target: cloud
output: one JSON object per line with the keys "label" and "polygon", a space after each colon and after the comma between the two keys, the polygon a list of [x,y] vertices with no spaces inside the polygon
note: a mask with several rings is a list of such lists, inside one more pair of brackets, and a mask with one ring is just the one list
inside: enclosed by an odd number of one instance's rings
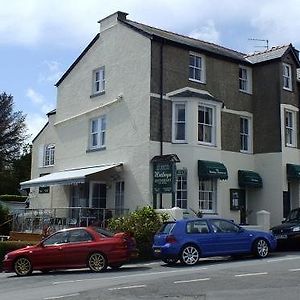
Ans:
{"label": "cloud", "polygon": [[37,92],[33,89],[32,88],[28,88],[26,92],[26,95],[36,107],[43,115],[47,114],[51,109],[51,105],[47,103],[44,97],[44,96]]}
{"label": "cloud", "polygon": [[59,62],[55,61],[44,61],[42,65],[46,67],[46,70],[44,70],[39,74],[39,78],[38,80],[39,82],[54,83],[58,81],[58,80],[61,76],[63,72],[61,69],[61,65]]}
{"label": "cloud", "polygon": [[30,137],[30,142],[34,139],[46,123],[47,122],[47,118],[46,115],[43,116],[39,114],[33,113],[34,114],[27,115],[26,121],[25,122],[27,126],[29,132],[31,136]]}
{"label": "cloud", "polygon": [[194,30],[189,34],[187,35],[193,38],[202,40],[215,43],[220,43],[219,37],[219,33],[216,29],[215,24],[213,20],[208,20],[206,24],[207,25],[203,25],[199,28]]}

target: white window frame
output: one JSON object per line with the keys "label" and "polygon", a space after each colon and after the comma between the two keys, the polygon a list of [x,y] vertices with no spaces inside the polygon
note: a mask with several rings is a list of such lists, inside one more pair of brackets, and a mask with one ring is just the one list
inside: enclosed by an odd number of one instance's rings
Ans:
{"label": "white window frame", "polygon": [[[205,57],[202,55],[195,53],[189,53],[189,80],[192,81],[200,83],[206,83],[206,68]],[[200,73],[200,79],[197,79],[195,73],[198,72]],[[193,62],[191,65],[190,61],[192,57],[193,58]],[[200,64],[198,66],[197,61],[198,59],[200,62]],[[191,77],[190,75],[191,69],[193,74]]]}
{"label": "white window frame", "polygon": [[291,65],[284,63],[282,64],[283,68],[283,89],[290,91],[292,91],[292,70]]}
{"label": "white window frame", "polygon": [[[284,116],[285,140],[285,146],[290,147],[296,147],[297,145],[297,137],[296,132],[297,134],[296,121],[296,112],[291,110],[287,110],[287,108],[284,112]],[[290,117],[287,124],[287,121],[287,116],[291,116],[291,120]]]}
{"label": "white window frame", "polygon": [[95,94],[103,93],[105,90],[105,69],[103,65],[102,67],[98,68],[93,71],[93,81],[92,92],[95,96]]}
{"label": "white window frame", "polygon": [[[200,103],[198,104],[197,117],[197,122],[198,126],[197,127],[197,140],[199,144],[203,145],[212,146],[216,146],[216,106],[205,104],[207,103]],[[206,109],[211,109],[212,113],[211,115],[212,119],[212,120],[211,124],[207,123],[200,123],[199,118],[199,111],[200,107],[204,107]],[[199,140],[199,127],[201,124],[204,128],[203,138],[205,136],[205,132],[210,128],[211,132],[211,141],[207,142],[209,141],[202,140],[204,141]]]}
{"label": "white window frame", "polygon": [[[245,153],[251,153],[252,151],[252,122],[251,118],[243,116],[240,116],[240,152]],[[242,131],[241,125],[241,121],[242,121],[245,120],[248,122],[248,132]],[[248,149],[244,149],[243,138],[245,138],[247,139]]]}
{"label": "white window frame", "polygon": [[[247,93],[252,94],[252,69],[248,67],[239,65],[239,91]],[[240,76],[240,73],[242,73],[242,76]]]}
{"label": "white window frame", "polygon": [[[187,107],[186,102],[173,102],[172,117],[173,122],[172,123],[172,139],[174,143],[186,143],[187,141],[187,121],[186,119],[187,115],[186,111]],[[184,139],[176,139],[176,138],[178,127],[180,124],[184,124]],[[178,115],[178,107],[180,106],[184,106],[184,121],[180,120],[179,121],[177,117]]]}
{"label": "white window frame", "polygon": [[[209,179],[203,180],[201,178],[199,181],[199,194],[198,198],[199,202],[199,210],[204,213],[216,213],[217,211],[217,179],[213,178]],[[202,183],[205,185],[203,190],[202,187]],[[211,208],[207,208],[208,207],[210,203],[211,203]],[[206,208],[202,208],[205,207],[207,207]]]}
{"label": "white window frame", "polygon": [[183,170],[182,174],[178,175],[177,174],[176,183],[176,205],[181,208],[183,209],[187,209],[187,201],[188,197],[187,196],[188,192],[187,185],[187,171],[185,170]]}
{"label": "white window frame", "polygon": [[53,144],[48,144],[44,146],[43,164],[44,167],[54,166],[55,162],[55,144],[51,143]]}
{"label": "white window frame", "polygon": [[[106,146],[106,126],[107,128],[106,119],[106,115],[103,115],[97,118],[94,118],[90,120],[89,139],[89,149],[93,150],[94,149],[104,149]],[[94,131],[93,128],[93,122],[96,121],[97,121],[97,125]],[[93,144],[94,138],[93,138],[95,136],[96,145]]]}

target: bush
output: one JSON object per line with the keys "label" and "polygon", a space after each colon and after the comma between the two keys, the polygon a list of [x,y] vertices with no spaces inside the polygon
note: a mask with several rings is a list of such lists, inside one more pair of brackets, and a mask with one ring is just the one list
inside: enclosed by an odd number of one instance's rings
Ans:
{"label": "bush", "polygon": [[0,271],[2,268],[2,263],[5,255],[9,252],[25,247],[29,245],[33,245],[37,243],[36,242],[32,242],[16,241],[2,241],[4,242],[0,242]]}
{"label": "bush", "polygon": [[108,222],[108,229],[117,232],[127,232],[131,233],[134,237],[137,243],[137,248],[139,252],[139,257],[144,258],[152,258],[152,248],[153,238],[155,234],[161,226],[163,222],[167,220],[168,216],[165,214],[160,214],[156,213],[154,209],[148,206],[137,210],[131,213],[127,216],[116,218],[110,219]]}
{"label": "bush", "polygon": [[9,233],[11,229],[11,222],[8,221],[12,218],[11,217],[8,208],[0,203],[0,235],[9,235]]}
{"label": "bush", "polygon": [[7,202],[13,201],[20,202],[25,202],[28,197],[27,196],[13,195],[0,195],[0,201]]}

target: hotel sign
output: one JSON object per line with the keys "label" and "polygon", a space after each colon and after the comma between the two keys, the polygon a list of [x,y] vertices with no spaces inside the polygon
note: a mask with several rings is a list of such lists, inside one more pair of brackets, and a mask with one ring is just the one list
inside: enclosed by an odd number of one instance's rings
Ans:
{"label": "hotel sign", "polygon": [[170,193],[174,192],[175,176],[176,172],[175,174],[176,167],[174,162],[157,162],[153,163],[153,192],[156,193]]}

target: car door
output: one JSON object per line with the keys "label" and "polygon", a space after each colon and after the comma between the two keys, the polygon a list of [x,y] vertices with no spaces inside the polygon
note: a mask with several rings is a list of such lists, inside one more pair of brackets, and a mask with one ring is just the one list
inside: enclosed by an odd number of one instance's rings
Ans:
{"label": "car door", "polygon": [[233,254],[238,253],[242,253],[249,252],[251,245],[251,238],[248,233],[238,226],[232,222],[227,220],[215,219],[210,220],[210,225],[214,234],[214,252],[219,255]]}
{"label": "car door", "polygon": [[58,268],[64,265],[65,259],[64,255],[63,250],[64,245],[68,242],[68,232],[63,231],[55,233],[41,243],[39,247],[39,251],[36,251],[34,261],[35,261],[35,265],[40,267],[52,269],[50,268]]}
{"label": "car door", "polygon": [[66,265],[71,266],[71,267],[82,266],[86,265],[87,259],[87,257],[90,252],[90,250],[93,239],[89,232],[82,228],[78,229],[73,229],[69,231],[68,242],[68,243],[64,245],[62,250]]}

